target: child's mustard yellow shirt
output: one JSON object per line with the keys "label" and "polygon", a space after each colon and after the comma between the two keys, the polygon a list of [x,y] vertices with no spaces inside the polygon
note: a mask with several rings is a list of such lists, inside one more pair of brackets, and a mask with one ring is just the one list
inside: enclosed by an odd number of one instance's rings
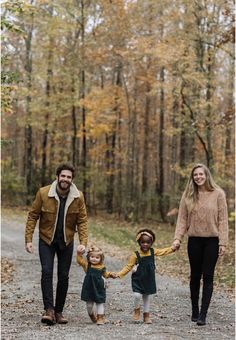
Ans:
{"label": "child's mustard yellow shirt", "polygon": [[[126,266],[125,265],[121,271],[117,273],[120,278],[124,277],[128,272],[130,272],[136,263],[137,259],[136,253],[134,252],[130,257],[128,262]],[[161,256],[170,254],[174,252],[171,247],[167,247],[167,248],[160,249],[156,248],[152,248],[154,249],[154,256]],[[149,251],[145,253],[141,250],[139,250],[140,257],[149,256],[151,255],[151,251],[149,249]]]}
{"label": "child's mustard yellow shirt", "polygon": [[[77,255],[77,260],[78,264],[82,266],[86,274],[88,267],[88,261],[86,260],[81,256]],[[95,265],[91,264],[91,268],[92,268],[96,269],[101,270],[105,267],[103,263],[99,264],[97,264]],[[102,275],[103,275],[104,278],[109,278],[111,272],[105,271],[104,271]]]}

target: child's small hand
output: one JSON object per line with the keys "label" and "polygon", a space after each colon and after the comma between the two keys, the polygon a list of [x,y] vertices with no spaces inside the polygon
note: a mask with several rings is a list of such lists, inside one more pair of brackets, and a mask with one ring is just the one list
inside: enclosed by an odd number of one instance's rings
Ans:
{"label": "child's small hand", "polygon": [[110,277],[114,279],[118,278],[118,274],[114,272],[111,272],[110,275]]}

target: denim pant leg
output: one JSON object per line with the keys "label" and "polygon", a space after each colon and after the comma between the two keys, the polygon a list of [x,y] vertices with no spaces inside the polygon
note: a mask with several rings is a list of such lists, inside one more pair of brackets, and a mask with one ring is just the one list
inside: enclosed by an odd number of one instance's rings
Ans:
{"label": "denim pant leg", "polygon": [[54,259],[56,251],[55,246],[53,245],[48,245],[41,239],[39,239],[39,255],[42,269],[41,276],[41,287],[43,299],[44,307],[45,310],[49,308],[52,309],[54,308],[53,299],[53,273]]}
{"label": "denim pant leg", "polygon": [[70,243],[70,244],[63,249],[62,250],[58,248],[57,250],[58,266],[58,279],[56,293],[55,311],[58,313],[62,312],[64,307],[65,302],[68,289],[69,279],[69,272],[72,260],[73,250],[73,242]]}

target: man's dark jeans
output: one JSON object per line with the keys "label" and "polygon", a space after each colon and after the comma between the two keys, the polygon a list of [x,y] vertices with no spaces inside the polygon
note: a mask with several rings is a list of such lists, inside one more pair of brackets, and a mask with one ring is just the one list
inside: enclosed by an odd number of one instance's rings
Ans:
{"label": "man's dark jeans", "polygon": [[55,306],[55,312],[59,313],[63,311],[63,309],[65,302],[68,289],[69,276],[69,272],[72,260],[73,250],[73,241],[69,245],[62,249],[61,250],[57,244],[48,245],[41,239],[39,239],[39,254],[42,268],[41,285],[42,293],[43,297],[44,309],[54,308],[53,297],[53,276],[54,260],[55,254],[57,254],[58,266],[57,271],[57,275],[58,279],[57,284]]}

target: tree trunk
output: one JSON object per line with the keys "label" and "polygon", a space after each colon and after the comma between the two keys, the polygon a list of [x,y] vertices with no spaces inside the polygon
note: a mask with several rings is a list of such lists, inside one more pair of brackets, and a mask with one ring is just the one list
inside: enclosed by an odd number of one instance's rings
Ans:
{"label": "tree trunk", "polygon": [[[123,207],[124,211],[124,218],[128,221],[132,218],[134,210],[134,169],[135,165],[134,164],[135,153],[136,135],[136,105],[134,103],[134,109],[132,109],[130,104],[128,91],[124,77],[122,79],[126,95],[128,112],[128,131],[127,154],[126,177],[125,184],[126,182],[125,193],[125,203]],[[137,97],[136,90],[136,83],[135,86],[134,102],[136,103],[136,97]]]}
{"label": "tree trunk", "polygon": [[75,81],[73,76],[72,83],[72,89],[71,87],[72,99],[73,103],[72,104],[71,114],[72,122],[72,132],[73,130],[72,137],[71,145],[72,151],[72,164],[76,167],[79,162],[78,160],[79,150],[77,141],[78,143],[77,132],[77,125],[76,110],[75,103],[74,105],[75,99]]}
{"label": "tree trunk", "polygon": [[212,63],[211,50],[208,46],[208,54],[207,79],[208,77],[207,88],[206,98],[207,104],[207,114],[206,127],[207,143],[207,147],[208,151],[206,155],[207,161],[207,165],[211,170],[213,173],[213,159],[212,140],[212,130],[211,126],[212,122],[211,108],[212,92],[213,91],[212,86],[212,76],[213,78],[212,69]]}
{"label": "tree trunk", "polygon": [[[51,83],[53,75],[53,70],[52,72],[53,64],[53,40],[50,36],[50,42],[49,46],[48,59],[47,78],[46,85],[46,110],[44,127],[43,140],[42,147],[42,151],[41,180],[41,185],[44,186],[47,184],[46,172],[47,166],[47,156],[48,136],[49,132],[48,127],[49,121],[50,107],[51,87]],[[50,10],[53,11],[53,9]]]}
{"label": "tree trunk", "polygon": [[[117,113],[117,144],[118,150],[117,169],[117,198],[118,196],[116,207],[117,205],[118,214],[120,218],[122,211],[122,205],[123,201],[122,196],[123,191],[122,184],[122,150],[121,141],[122,127],[121,129],[122,113],[118,103],[119,97],[119,91],[116,100],[116,106],[115,110]],[[120,64],[117,69],[116,82],[117,89],[121,88],[122,83],[121,80],[122,65]]]}
{"label": "tree trunk", "polygon": [[165,78],[164,75],[164,71],[165,73],[164,67],[162,67],[160,73],[161,86],[160,93],[160,123],[159,134],[159,180],[157,183],[156,190],[158,197],[160,216],[161,214],[162,221],[165,221],[164,194],[164,97],[165,97],[164,93],[164,89],[163,87]]}
{"label": "tree trunk", "polygon": [[26,111],[27,115],[25,129],[25,149],[24,162],[25,166],[24,167],[25,171],[26,183],[26,203],[27,205],[31,203],[32,183],[32,170],[33,165],[32,156],[32,130],[31,121],[32,117],[31,106],[32,96],[31,98],[32,82],[32,39],[34,24],[34,17],[31,13],[31,20],[32,18],[31,24],[29,30],[25,39],[26,51],[26,55],[25,68],[27,79],[27,88],[28,94],[26,97]]}
{"label": "tree trunk", "polygon": [[[84,105],[82,105],[82,159],[83,189],[83,193],[86,201],[87,199],[87,188],[88,184],[87,179],[87,150],[86,129],[86,111]],[[81,99],[85,100],[85,25],[84,0],[80,0],[81,10],[81,56],[82,60],[81,81]]]}
{"label": "tree trunk", "polygon": [[144,121],[144,132],[143,151],[142,172],[142,185],[141,190],[142,194],[142,198],[141,202],[142,206],[142,211],[143,217],[145,216],[147,211],[148,205],[148,201],[147,197],[149,188],[148,189],[149,167],[149,137],[150,129],[149,125],[150,107],[150,85],[147,79],[146,83],[145,96],[145,100]]}
{"label": "tree trunk", "polygon": [[114,175],[115,167],[115,156],[116,136],[115,127],[114,125],[114,130],[111,136],[106,135],[106,145],[107,143],[106,160],[107,179],[106,200],[106,209],[108,213],[112,214],[114,210],[113,205],[114,191],[115,173]]}

